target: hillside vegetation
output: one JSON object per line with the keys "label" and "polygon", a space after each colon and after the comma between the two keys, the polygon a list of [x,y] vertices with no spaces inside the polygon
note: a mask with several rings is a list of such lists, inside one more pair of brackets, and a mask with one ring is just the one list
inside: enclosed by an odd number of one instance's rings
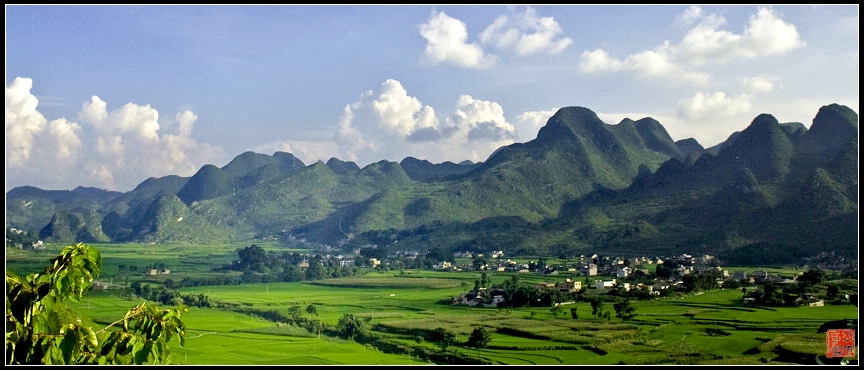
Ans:
{"label": "hillside vegetation", "polygon": [[759,114],[744,131],[732,133],[727,141],[706,150],[693,139],[674,141],[659,122],[649,117],[606,125],[590,108],[563,107],[543,126],[534,140],[502,147],[482,163],[433,163],[410,157],[400,162],[379,161],[363,167],[334,158],[306,165],[289,153],[243,153],[222,168],[207,164],[191,177],[169,176],[147,180],[126,194],[83,187],[68,191],[48,191],[30,187],[16,188],[7,193],[7,227],[35,231],[48,242],[227,242],[269,240],[336,247],[374,245],[384,249],[519,250],[529,254],[560,253],[573,255],[588,246],[601,251],[638,254],[665,252],[709,253],[746,263],[743,256],[768,255],[781,262],[825,252],[857,257],[858,114],[847,107],[833,104],[821,107],[809,129],[800,123],[780,123],[771,114]]}

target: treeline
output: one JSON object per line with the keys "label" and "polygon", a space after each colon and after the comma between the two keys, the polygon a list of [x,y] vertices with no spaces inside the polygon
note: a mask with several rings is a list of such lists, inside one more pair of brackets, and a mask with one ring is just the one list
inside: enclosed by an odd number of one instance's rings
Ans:
{"label": "treeline", "polygon": [[[186,277],[178,281],[167,279],[164,284],[168,288],[175,289],[188,287],[207,286],[237,285],[255,283],[290,282],[312,281],[333,278],[365,275],[370,268],[364,266],[363,260],[360,258],[360,265],[348,266],[339,266],[339,262],[324,257],[319,254],[311,256],[285,252],[278,253],[274,252],[268,253],[258,246],[254,244],[237,250],[239,258],[226,265],[214,268],[212,272],[241,271],[242,275],[218,275],[194,278]],[[301,267],[299,263],[304,262],[308,263],[308,267]]]}
{"label": "treeline", "polygon": [[164,305],[178,306],[182,305],[196,307],[218,307],[217,303],[210,300],[209,296],[202,294],[195,294],[183,295],[171,288],[164,286],[158,286],[154,288],[148,284],[144,284],[139,281],[135,281],[130,286],[132,293],[139,297],[152,301],[158,302]]}

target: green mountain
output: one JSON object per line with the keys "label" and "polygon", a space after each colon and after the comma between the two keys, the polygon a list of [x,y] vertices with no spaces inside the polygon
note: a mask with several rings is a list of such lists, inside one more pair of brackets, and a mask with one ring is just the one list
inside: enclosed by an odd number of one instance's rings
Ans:
{"label": "green mountain", "polygon": [[444,180],[450,177],[464,174],[474,169],[476,165],[470,161],[457,164],[450,162],[446,162],[434,164],[426,160],[422,160],[412,157],[406,157],[400,162],[400,166],[403,168],[410,178],[416,181],[429,182],[439,180]]}
{"label": "green mountain", "polygon": [[6,221],[7,227],[14,227],[19,229],[37,231],[46,226],[57,212],[76,209],[97,210],[104,204],[122,195],[123,193],[92,188],[78,187],[72,190],[44,190],[29,186],[22,186],[10,190],[6,195]]}
{"label": "green mountain", "polygon": [[102,217],[94,210],[77,208],[75,211],[61,211],[55,214],[47,225],[39,231],[40,238],[54,238],[64,240],[73,240],[83,242],[105,242],[109,241],[108,236],[103,233],[101,227],[101,223]]}
{"label": "green mountain", "polygon": [[375,244],[382,248],[477,250],[506,249],[510,253],[566,255],[605,251],[628,254],[709,253],[736,262],[761,257],[784,262],[830,250],[849,256],[857,253],[857,112],[836,104],[821,107],[809,129],[800,123],[779,123],[770,113],[757,116],[745,130],[731,134],[725,142],[706,149],[693,139],[674,141],[660,123],[652,118],[626,119],[615,125],[605,124],[592,110],[582,107],[561,108],[538,133],[536,139],[499,148],[485,162],[439,163],[408,157],[399,162],[382,161],[363,166],[333,158],[306,165],[289,153],[243,153],[222,168],[207,164],[189,178],[174,176],[148,179],[127,194],[80,188],[70,192],[46,191],[26,186],[7,192],[7,227],[38,229],[46,240],[136,241],[237,242],[276,237],[290,244],[299,240],[333,246]]}
{"label": "green mountain", "polygon": [[356,163],[348,161],[342,161],[336,158],[330,158],[326,164],[327,167],[331,169],[334,173],[342,175],[343,174],[351,173],[359,171],[360,167]]}

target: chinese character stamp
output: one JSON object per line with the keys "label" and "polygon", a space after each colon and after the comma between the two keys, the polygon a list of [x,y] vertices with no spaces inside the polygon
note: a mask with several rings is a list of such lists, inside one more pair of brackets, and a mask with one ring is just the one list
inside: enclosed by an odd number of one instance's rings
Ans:
{"label": "chinese character stamp", "polygon": [[854,352],[855,342],[855,329],[829,329],[826,333],[826,356],[829,358],[841,357],[846,358],[855,356]]}

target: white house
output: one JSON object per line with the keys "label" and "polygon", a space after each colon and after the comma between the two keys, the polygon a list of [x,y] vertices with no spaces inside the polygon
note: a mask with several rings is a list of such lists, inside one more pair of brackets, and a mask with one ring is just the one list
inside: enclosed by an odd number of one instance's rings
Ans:
{"label": "white house", "polygon": [[596,289],[601,290],[609,289],[616,283],[616,279],[612,279],[610,280],[599,280],[595,281],[595,285]]}
{"label": "white house", "polygon": [[628,267],[619,267],[616,272],[616,277],[619,278],[625,278],[629,276],[632,270]]}
{"label": "white house", "polygon": [[448,261],[443,261],[439,263],[433,265],[433,269],[438,270],[440,270],[452,267],[452,264]]}

